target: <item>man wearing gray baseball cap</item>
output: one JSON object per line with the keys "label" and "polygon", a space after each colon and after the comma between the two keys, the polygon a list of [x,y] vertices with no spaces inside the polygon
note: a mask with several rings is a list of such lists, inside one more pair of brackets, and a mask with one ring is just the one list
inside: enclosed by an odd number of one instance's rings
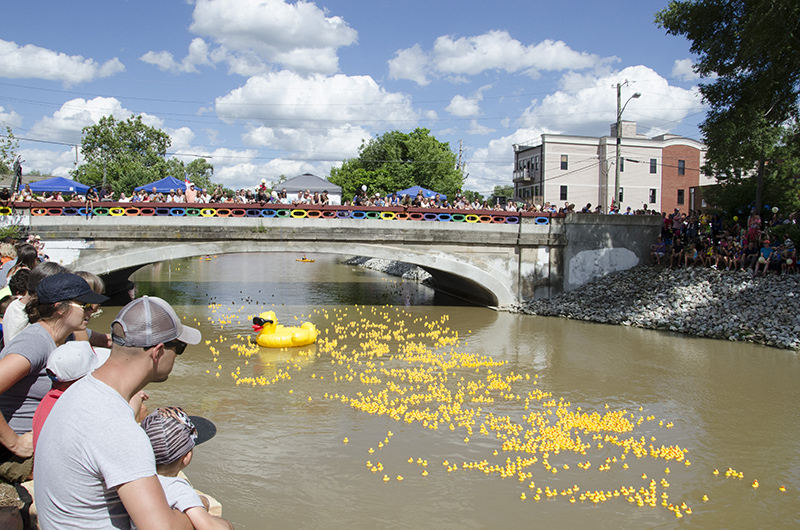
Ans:
{"label": "man wearing gray baseball cap", "polygon": [[42,429],[37,446],[34,474],[39,521],[43,530],[54,529],[127,529],[131,519],[140,530],[192,529],[192,525],[185,513],[170,509],[156,474],[156,465],[149,438],[137,423],[128,401],[149,383],[167,380],[177,356],[183,354],[188,344],[200,343],[201,333],[196,329],[183,325],[172,307],[161,298],[145,296],[129,303],[118,314],[111,327],[112,345],[110,357],[102,366],[70,387],[56,403]]}

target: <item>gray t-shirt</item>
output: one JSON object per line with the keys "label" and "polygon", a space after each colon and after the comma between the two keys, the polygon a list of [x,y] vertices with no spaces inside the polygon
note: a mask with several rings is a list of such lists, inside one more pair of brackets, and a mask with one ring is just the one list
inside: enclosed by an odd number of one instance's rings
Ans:
{"label": "gray t-shirt", "polygon": [[168,503],[172,509],[177,509],[182,512],[194,507],[204,507],[202,502],[199,496],[192,487],[185,479],[177,477],[169,477],[158,475]]}
{"label": "gray t-shirt", "polygon": [[[158,475],[158,478],[164,491],[168,503],[171,509],[177,509],[183,512],[191,508],[198,507],[205,509],[200,497],[192,487],[187,480],[179,477],[170,477]],[[131,530],[135,530],[137,528],[131,520]]]}
{"label": "gray t-shirt", "polygon": [[49,356],[56,347],[54,340],[47,330],[41,324],[37,323],[27,327],[14,338],[0,353],[0,359],[12,353],[25,357],[31,364],[30,372],[6,391],[0,395],[0,408],[7,423],[18,435],[31,431],[33,415],[41,400],[51,387],[51,382],[46,374],[45,369]]}
{"label": "gray t-shirt", "polygon": [[34,470],[37,509],[42,529],[107,530],[130,529],[130,519],[116,491],[116,487],[142,478],[156,475],[155,460],[149,439],[143,429],[136,423],[133,410],[118,392],[90,374],[68,388],[55,404],[42,429],[37,445]]}

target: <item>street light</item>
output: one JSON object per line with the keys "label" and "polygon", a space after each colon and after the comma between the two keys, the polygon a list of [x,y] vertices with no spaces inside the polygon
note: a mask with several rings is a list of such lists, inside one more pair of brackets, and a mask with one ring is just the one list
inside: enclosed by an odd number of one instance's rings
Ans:
{"label": "street light", "polygon": [[632,95],[625,103],[624,105],[621,105],[621,87],[629,83],[627,80],[623,83],[617,83],[616,87],[617,91],[617,108],[616,131],[616,149],[615,172],[615,187],[614,196],[612,204],[617,204],[618,208],[620,207],[619,201],[620,189],[620,159],[621,137],[622,115],[628,103],[633,99],[641,97],[641,93],[637,92]]}

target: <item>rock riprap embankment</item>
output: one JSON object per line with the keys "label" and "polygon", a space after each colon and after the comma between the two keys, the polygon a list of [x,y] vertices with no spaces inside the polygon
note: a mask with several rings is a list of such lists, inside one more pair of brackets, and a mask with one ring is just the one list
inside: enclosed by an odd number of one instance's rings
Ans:
{"label": "rock riprap embankment", "polygon": [[346,259],[343,263],[381,272],[398,277],[419,282],[429,286],[435,283],[430,275],[424,270],[414,265],[402,262],[373,258],[359,256]]}
{"label": "rock riprap embankment", "polygon": [[704,337],[754,342],[780,348],[798,350],[800,342],[800,275],[773,275],[752,277],[750,272],[732,272],[701,268],[686,268],[674,270],[660,267],[641,267],[610,275],[578,289],[549,299],[526,302],[514,309],[522,313],[546,316],[560,316],[572,319],[678,332]]}

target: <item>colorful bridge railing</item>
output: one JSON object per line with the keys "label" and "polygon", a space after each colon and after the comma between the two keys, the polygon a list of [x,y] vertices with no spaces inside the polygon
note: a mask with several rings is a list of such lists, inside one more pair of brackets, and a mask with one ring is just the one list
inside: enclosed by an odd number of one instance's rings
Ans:
{"label": "colorful bridge railing", "polygon": [[548,225],[552,218],[565,216],[561,214],[485,210],[425,209],[419,208],[336,206],[296,206],[268,204],[264,205],[250,204],[184,204],[154,203],[95,203],[91,206],[84,203],[52,203],[17,203],[0,207],[0,216],[28,213],[32,216],[44,216],[55,217],[62,216],[101,217],[214,217],[262,218],[339,220],[343,219],[364,220],[485,223],[502,224],[519,224],[523,218],[530,219],[538,225]]}

